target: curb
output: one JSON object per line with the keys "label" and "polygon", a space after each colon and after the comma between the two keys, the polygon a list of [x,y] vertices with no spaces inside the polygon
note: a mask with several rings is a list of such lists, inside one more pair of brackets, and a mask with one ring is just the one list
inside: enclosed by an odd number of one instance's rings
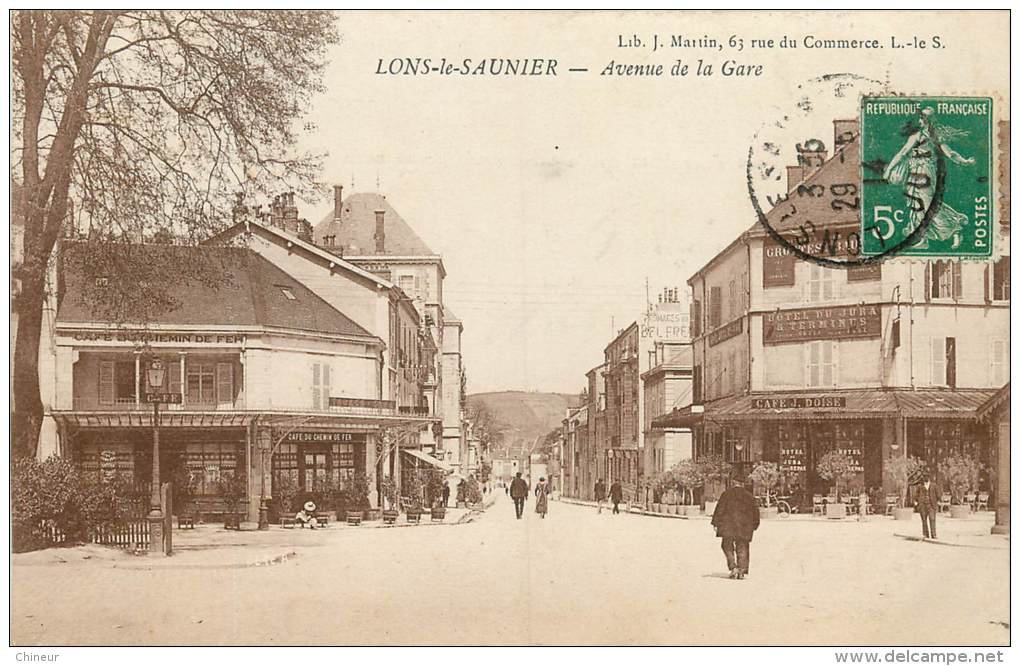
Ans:
{"label": "curb", "polygon": [[159,565],[154,563],[133,565],[123,565],[115,563],[111,568],[125,570],[142,570],[146,571],[159,570],[205,570],[228,569],[240,569],[271,566],[283,563],[297,556],[296,551],[289,551],[275,556],[261,558],[253,561],[227,564],[175,564]]}
{"label": "curb", "polygon": [[960,548],[967,548],[983,550],[990,550],[1009,551],[1008,547],[985,546],[979,545],[960,543],[956,543],[939,539],[925,539],[924,537],[894,533],[893,536],[909,541],[925,543],[930,543],[936,545]]}

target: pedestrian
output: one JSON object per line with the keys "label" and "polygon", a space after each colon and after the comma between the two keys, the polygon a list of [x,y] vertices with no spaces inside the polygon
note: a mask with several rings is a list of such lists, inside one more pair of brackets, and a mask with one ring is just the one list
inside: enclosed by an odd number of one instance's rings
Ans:
{"label": "pedestrian", "polygon": [[540,514],[543,519],[545,518],[548,511],[548,497],[550,493],[550,485],[547,484],[544,477],[540,477],[539,482],[536,486],[535,490],[536,502],[536,513]]}
{"label": "pedestrian", "polygon": [[758,528],[760,521],[759,507],[754,497],[743,487],[743,483],[738,479],[733,481],[733,486],[725,491],[719,499],[712,518],[712,524],[715,528],[725,554],[731,578],[742,579],[749,573],[749,550],[754,530]]}
{"label": "pedestrian", "polygon": [[516,515],[517,519],[521,519],[523,515],[525,502],[529,492],[528,484],[522,478],[522,473],[517,471],[516,476],[510,484],[509,493],[514,502]]}
{"label": "pedestrian", "polygon": [[443,485],[442,492],[442,503],[443,507],[447,507],[450,494],[449,480],[445,480]]}
{"label": "pedestrian", "polygon": [[301,528],[307,527],[310,529],[315,529],[319,524],[315,515],[317,506],[311,501],[307,501],[299,512],[295,516],[295,520]]}
{"label": "pedestrian", "polygon": [[938,511],[939,491],[937,485],[932,482],[929,476],[925,474],[916,489],[914,497],[914,510],[920,515],[924,539],[936,539],[936,516]]}
{"label": "pedestrian", "polygon": [[597,481],[594,488],[594,497],[597,505],[598,513],[601,514],[602,504],[606,498],[606,487],[604,482],[600,477]]}
{"label": "pedestrian", "polygon": [[619,504],[623,498],[622,486],[619,481],[614,480],[610,488],[609,494],[613,507],[612,514],[619,514]]}

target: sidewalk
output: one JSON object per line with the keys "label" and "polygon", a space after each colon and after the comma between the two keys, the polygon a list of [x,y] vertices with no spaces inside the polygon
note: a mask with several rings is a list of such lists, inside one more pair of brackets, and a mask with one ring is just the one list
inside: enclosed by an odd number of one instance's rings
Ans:
{"label": "sidewalk", "polygon": [[272,524],[268,530],[225,530],[221,523],[198,524],[194,529],[173,529],[173,554],[168,557],[151,555],[147,552],[133,553],[125,549],[93,544],[47,549],[12,555],[12,566],[105,566],[110,568],[140,570],[169,569],[235,569],[280,564],[300,555],[302,549],[323,547],[341,540],[356,538],[359,532],[400,528],[424,529],[428,527],[451,526],[471,522],[481,511],[466,509],[448,508],[443,522],[431,522],[429,514],[423,514],[421,524],[408,524],[403,513],[395,525],[385,525],[382,520],[366,522],[357,527],[338,522],[316,529],[283,528]]}
{"label": "sidewalk", "polygon": [[[940,539],[927,542],[939,545],[977,548],[982,549],[1009,549],[1009,535],[993,535],[990,530],[994,522],[994,512],[980,512],[961,519],[940,517],[938,524]],[[915,518],[908,521],[897,521],[888,516],[873,513],[862,521],[854,514],[841,519],[833,519],[811,514],[794,514],[783,518],[778,517],[761,521],[763,525],[801,524],[806,522],[823,523],[838,526],[849,526],[858,525],[882,534],[908,540],[922,541],[918,522]],[[621,512],[651,518],[668,518],[686,520],[710,520],[711,516],[703,513],[693,516],[647,512],[637,506],[621,503]],[[596,502],[571,498],[558,498],[559,502],[595,508]],[[603,512],[606,513],[606,503],[603,503]]]}

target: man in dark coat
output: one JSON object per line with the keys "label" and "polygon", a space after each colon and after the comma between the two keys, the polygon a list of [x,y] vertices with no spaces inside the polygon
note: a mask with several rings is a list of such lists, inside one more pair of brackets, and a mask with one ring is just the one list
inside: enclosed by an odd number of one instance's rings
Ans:
{"label": "man in dark coat", "polygon": [[444,482],[442,490],[442,505],[447,508],[450,494],[449,480],[445,481]]}
{"label": "man in dark coat", "polygon": [[940,493],[939,489],[926,474],[915,490],[914,497],[915,511],[919,513],[921,519],[924,538],[936,539],[936,518]]}
{"label": "man in dark coat", "polygon": [[743,486],[741,482],[735,481],[732,487],[725,491],[719,499],[712,518],[712,525],[716,528],[717,536],[721,537],[721,545],[726,557],[731,578],[743,579],[749,572],[749,547],[754,531],[758,528],[760,520],[759,508],[753,496]]}
{"label": "man in dark coat", "polygon": [[604,482],[601,478],[597,480],[594,489],[594,497],[597,505],[598,513],[601,514],[602,502],[604,502],[606,498],[606,487]]}
{"label": "man in dark coat", "polygon": [[529,493],[528,484],[521,478],[523,473],[517,472],[515,477],[510,485],[509,493],[514,502],[517,519],[521,519],[524,511],[524,505]]}
{"label": "man in dark coat", "polygon": [[619,504],[623,498],[622,486],[619,481],[614,481],[611,486],[609,491],[610,499],[613,505],[613,514],[619,514]]}

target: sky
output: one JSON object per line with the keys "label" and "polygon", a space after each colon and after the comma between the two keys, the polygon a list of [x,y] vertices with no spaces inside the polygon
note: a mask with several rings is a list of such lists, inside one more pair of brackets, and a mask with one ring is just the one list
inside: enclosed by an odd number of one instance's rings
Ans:
{"label": "sky", "polygon": [[[380,191],[434,251],[442,254],[447,272],[444,301],[464,322],[463,348],[470,393],[505,389],[578,392],[617,330],[635,320],[646,307],[646,281],[653,300],[662,287],[685,287],[688,278],[755,221],[746,182],[747,151],[769,122],[792,117],[784,131],[769,130],[791,156],[794,142],[817,136],[831,142],[831,119],[854,112],[857,90],[839,100],[816,77],[841,72],[883,83],[884,90],[914,94],[985,94],[1008,90],[1008,58],[989,57],[983,46],[998,44],[1007,53],[1008,19],[996,14],[912,13],[587,13],[355,12],[340,14],[341,42],[329,53],[325,93],[312,99],[314,129],[302,139],[304,149],[328,152],[321,179],[351,192]],[[381,58],[384,71],[393,58],[445,58],[451,63],[492,57],[557,59],[557,76],[412,76],[377,74]],[[602,76],[607,64],[662,64],[667,73],[678,59],[691,67],[685,77]],[[722,47],[650,49],[654,37],[715,38]],[[875,39],[882,49],[805,48],[808,39]],[[722,76],[724,61],[763,67],[759,77]],[[332,209],[326,197],[301,212],[315,223]],[[916,35],[928,48],[891,49],[891,38],[908,42]],[[810,90],[812,113],[796,116],[797,105]],[[696,76],[697,60],[714,65],[713,76]],[[775,39],[773,47],[751,47],[750,39]],[[784,35],[799,43],[798,48],[778,48]],[[742,50],[729,46],[731,36],[744,41]],[[932,35],[940,36],[941,49],[931,49]],[[1008,117],[1008,104],[998,103],[998,113]]]}

